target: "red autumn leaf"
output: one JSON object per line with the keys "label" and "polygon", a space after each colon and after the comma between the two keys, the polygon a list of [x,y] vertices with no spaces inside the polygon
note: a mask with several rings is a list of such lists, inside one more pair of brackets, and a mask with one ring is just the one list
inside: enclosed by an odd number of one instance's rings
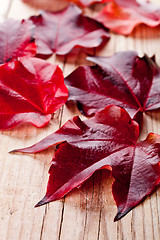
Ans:
{"label": "red autumn leaf", "polygon": [[14,127],[20,123],[29,122],[38,127],[42,127],[48,123],[51,118],[51,114],[61,107],[66,101],[68,96],[68,91],[64,84],[64,80],[62,71],[58,66],[50,64],[43,60],[35,58],[21,58],[21,59],[4,64],[0,65],[0,129],[9,129]]}
{"label": "red autumn leaf", "polygon": [[117,33],[127,35],[131,33],[136,26],[143,23],[150,27],[155,27],[159,25],[160,23],[160,9],[156,7],[147,1],[141,0],[115,0],[109,2],[96,17],[96,20],[100,21],[102,23],[108,28],[112,30]]}
{"label": "red autumn leaf", "polygon": [[133,51],[126,51],[117,53],[110,57],[89,57],[88,59],[99,65],[93,66],[83,66],[79,67],[68,76],[65,80],[67,86],[69,91],[69,100],[76,101],[79,109],[84,115],[89,116],[102,109],[106,106],[111,104],[118,105],[126,109],[129,113],[131,117],[135,117],[136,113],[145,112],[160,108],[160,68],[155,64],[153,57],[152,59],[146,56],[142,57],[143,58],[138,57],[137,53]]}
{"label": "red autumn leaf", "polygon": [[106,1],[104,0],[68,0],[66,1],[72,2],[79,5],[83,7],[87,7],[94,3],[102,3]]}
{"label": "red autumn leaf", "polygon": [[41,151],[53,145],[58,144],[56,153],[52,160],[49,172],[50,175],[48,183],[46,195],[36,206],[39,206],[61,198],[74,188],[79,186],[95,172],[95,171],[105,167],[112,171],[112,175],[115,180],[113,184],[113,192],[114,198],[118,207],[118,212],[115,218],[116,221],[129,212],[134,207],[138,204],[149,194],[153,191],[160,181],[160,166],[159,162],[160,144],[160,136],[155,134],[150,133],[146,140],[137,143],[139,135],[139,128],[137,123],[131,119],[127,112],[119,107],[111,105],[99,112],[92,118],[88,120],[82,121],[77,116],[70,120],[56,132],[52,134],[33,146],[26,148],[12,151],[12,152],[16,151],[28,153],[33,153]]}
{"label": "red autumn leaf", "polygon": [[38,16],[33,16],[29,19],[35,24],[35,39],[37,47],[37,54],[41,56],[46,57],[54,53],[62,55],[66,54],[71,51],[75,47],[83,47],[87,48],[99,46],[102,42],[104,38],[108,40],[109,36],[108,30],[99,23],[92,19],[87,17],[83,16],[80,9],[77,6],[71,5],[69,7],[61,11],[55,13],[53,12],[42,12],[42,14]]}
{"label": "red autumn leaf", "polygon": [[34,42],[33,35],[33,26],[31,22],[32,21],[24,20],[20,21],[11,19],[9,19],[2,23],[0,25],[0,64],[7,62],[13,59],[17,59],[18,57],[29,56],[34,56],[36,53],[36,46]]}

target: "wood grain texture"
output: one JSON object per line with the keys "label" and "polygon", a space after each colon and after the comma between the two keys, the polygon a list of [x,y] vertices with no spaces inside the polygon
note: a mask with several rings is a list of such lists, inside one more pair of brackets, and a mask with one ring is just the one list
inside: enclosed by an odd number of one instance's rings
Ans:
{"label": "wood grain texture", "polygon": [[[160,189],[138,206],[122,219],[115,223],[113,221],[117,208],[113,199],[111,187],[114,180],[109,177],[109,173],[105,170],[97,172],[78,189],[74,190],[61,200],[46,205],[39,208],[34,209],[34,205],[42,198],[45,192],[47,183],[49,166],[54,150],[48,150],[38,154],[26,155],[11,155],[7,152],[12,149],[28,146],[43,138],[56,130],[70,118],[75,115],[80,114],[75,106],[69,107],[63,106],[60,110],[55,113],[50,123],[44,129],[38,129],[29,125],[22,125],[10,131],[1,131],[0,136],[0,181],[1,185],[0,192],[0,239],[5,240],[83,240],[160,240]],[[103,56],[107,56],[121,50],[135,50],[142,56],[145,52],[150,56],[155,54],[158,63],[160,66],[160,28],[150,29],[143,25],[136,28],[130,36],[126,37],[112,33],[110,42],[101,49],[96,50],[88,50],[88,53]],[[0,20],[7,18],[15,18],[17,19],[26,18],[33,14],[37,14],[39,9],[26,5],[19,0],[0,0]],[[64,72],[65,77],[80,64],[86,64],[86,53],[80,50],[76,50],[76,54],[71,56],[61,57],[52,56],[48,61],[58,64]],[[148,132],[152,131],[160,134],[160,112],[154,112],[144,116],[145,119],[142,133],[140,139],[144,139]],[[159,0],[153,0],[154,3],[160,6]]]}

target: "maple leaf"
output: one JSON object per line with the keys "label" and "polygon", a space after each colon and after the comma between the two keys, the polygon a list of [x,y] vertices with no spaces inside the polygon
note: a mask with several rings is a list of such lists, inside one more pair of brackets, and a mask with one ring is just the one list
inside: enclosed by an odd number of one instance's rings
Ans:
{"label": "maple leaf", "polygon": [[127,35],[131,33],[136,26],[143,23],[150,27],[155,27],[159,25],[160,23],[160,9],[156,7],[147,1],[135,0],[115,0],[109,2],[96,17],[96,20],[100,21],[102,23],[108,28],[112,30],[117,33]]}
{"label": "maple leaf", "polygon": [[20,21],[11,19],[9,19],[4,22],[0,24],[0,64],[10,61],[13,59],[17,59],[18,57],[29,56],[34,56],[36,53],[36,46],[34,42],[33,33],[33,25],[31,21],[25,20]]}
{"label": "maple leaf", "polygon": [[59,67],[55,65],[50,64],[43,60],[35,58],[29,58],[23,57],[16,61],[11,61],[11,62],[0,65],[0,129],[9,129],[14,127],[20,123],[29,122],[38,127],[42,127],[48,123],[51,118],[51,114],[61,107],[66,101],[68,96],[68,91],[64,83],[63,73]]}
{"label": "maple leaf", "polygon": [[150,58],[146,55],[141,58],[133,51],[128,51],[124,52],[119,52],[110,57],[88,57],[88,59],[99,65],[93,66],[80,66],[68,76],[66,77],[65,82],[69,91],[69,100],[75,101],[80,111],[87,116],[91,116],[108,105],[112,104],[121,106],[127,110],[131,117],[135,118],[143,112],[160,108],[160,69],[153,59],[155,58]]}
{"label": "maple leaf", "polygon": [[42,57],[46,57],[54,53],[61,55],[67,54],[69,52],[75,47],[83,47],[87,48],[99,46],[102,42],[104,38],[108,40],[109,36],[108,30],[96,21],[90,18],[83,16],[81,11],[78,7],[74,5],[70,5],[69,7],[61,11],[57,12],[48,12],[44,11],[38,16],[33,16],[29,19],[35,24],[35,39],[37,47],[37,54]]}
{"label": "maple leaf", "polygon": [[97,170],[103,168],[107,168],[112,171],[112,175],[115,180],[112,187],[114,198],[118,207],[118,212],[115,218],[115,221],[119,219],[129,212],[134,207],[138,204],[149,194],[153,191],[160,181],[160,166],[159,162],[160,144],[160,136],[152,133],[151,132],[145,140],[138,143],[137,142],[139,135],[139,128],[137,123],[131,119],[127,112],[123,109],[117,106],[111,105],[96,114],[93,118],[83,121],[81,121],[79,117],[75,117],[63,125],[59,130],[45,138],[38,143],[30,147],[22,149],[14,150],[12,152],[18,151],[28,153],[33,153],[41,151],[53,145],[58,145],[56,153],[52,160],[49,172],[50,175],[48,183],[46,195],[44,197],[36,206],[39,206],[61,198],[74,188],[79,186]]}

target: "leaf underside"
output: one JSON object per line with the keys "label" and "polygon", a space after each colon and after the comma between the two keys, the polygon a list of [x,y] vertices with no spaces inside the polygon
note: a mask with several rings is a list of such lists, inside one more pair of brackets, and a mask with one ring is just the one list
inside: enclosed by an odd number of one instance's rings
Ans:
{"label": "leaf underside", "polygon": [[68,53],[75,47],[91,48],[98,47],[102,43],[104,39],[109,40],[109,36],[108,29],[102,26],[103,25],[92,19],[82,15],[82,11],[75,5],[70,5],[69,7],[61,11],[57,12],[50,12],[44,11],[38,16],[34,16],[30,17],[30,21],[31,20],[35,26],[35,40],[37,47],[37,55],[40,57],[47,57],[54,53],[61,55],[64,55]]}
{"label": "leaf underside", "polygon": [[0,64],[5,63],[12,60],[13,59],[17,60],[19,58],[17,57],[30,56],[34,56],[36,53],[36,46],[34,42],[33,33],[33,26],[32,22],[28,20],[24,20],[20,21],[12,19],[9,19],[4,22],[0,24]]}
{"label": "leaf underside", "polygon": [[160,23],[160,9],[157,7],[153,5],[148,1],[138,0],[139,1],[133,0],[126,1],[122,0],[116,0],[112,1],[108,1],[107,5],[103,8],[101,12],[96,16],[96,20],[100,21],[102,23],[108,28],[113,31],[120,34],[127,35],[131,33],[136,26],[143,23],[144,24],[150,27],[155,27],[159,25]]}

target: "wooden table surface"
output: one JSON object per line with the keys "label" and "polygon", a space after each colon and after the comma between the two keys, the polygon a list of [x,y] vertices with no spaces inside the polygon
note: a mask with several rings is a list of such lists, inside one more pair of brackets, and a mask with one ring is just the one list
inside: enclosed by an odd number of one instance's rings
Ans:
{"label": "wooden table surface", "polygon": [[[111,193],[111,187],[113,180],[107,175],[105,170],[97,172],[80,188],[73,191],[61,200],[46,205],[35,209],[34,206],[45,194],[48,177],[48,171],[54,150],[45,151],[38,154],[25,155],[21,154],[17,155],[12,155],[8,153],[11,149],[29,146],[56,130],[70,118],[75,115],[80,115],[76,107],[68,108],[65,106],[56,112],[53,118],[46,128],[38,129],[30,125],[22,125],[12,130],[0,132],[0,233],[0,240],[103,240],[147,240],[160,240],[160,189],[138,206],[118,222],[113,222],[117,209]],[[151,29],[143,25],[135,29],[131,35],[127,37],[111,33],[111,40],[101,49],[94,52],[96,55],[107,56],[121,50],[136,50],[142,56],[145,52],[151,57],[154,53],[160,66],[160,28]],[[22,19],[38,13],[40,10],[28,6],[19,0],[0,0],[0,20],[2,21],[8,18]],[[86,64],[86,54],[79,50],[76,56],[58,57],[54,55],[48,61],[58,64],[62,69],[65,76],[81,64]],[[146,116],[141,138],[144,139],[148,133],[152,131],[160,134],[160,112],[153,112]],[[151,1],[160,6],[160,0]]]}

